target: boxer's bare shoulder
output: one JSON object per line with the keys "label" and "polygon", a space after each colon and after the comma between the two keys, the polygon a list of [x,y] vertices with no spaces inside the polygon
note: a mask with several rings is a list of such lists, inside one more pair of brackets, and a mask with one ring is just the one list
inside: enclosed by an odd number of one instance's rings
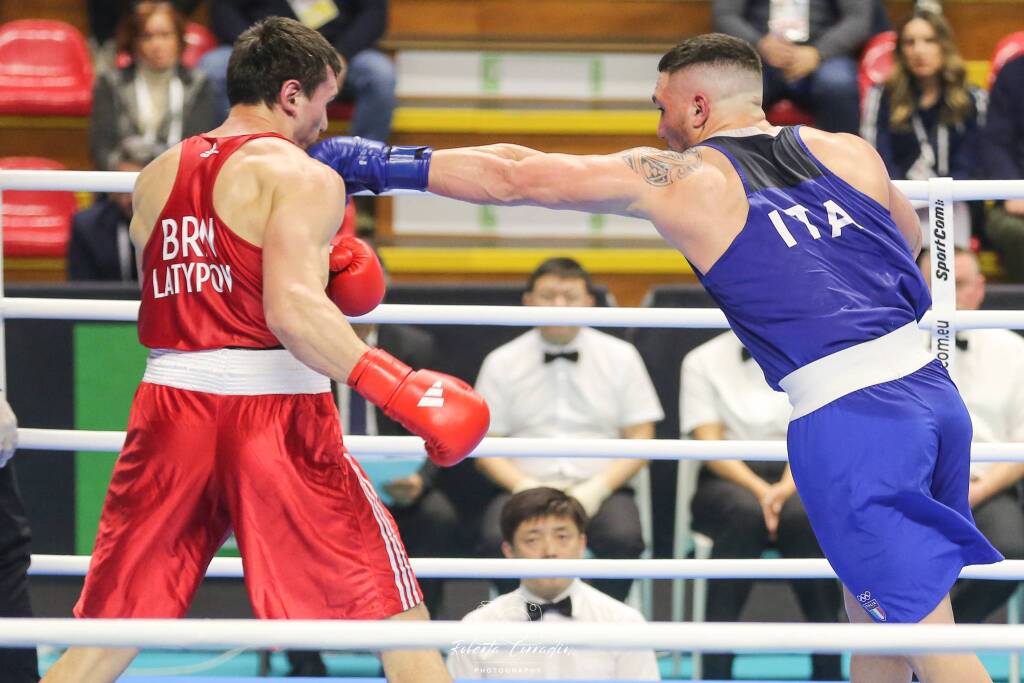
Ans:
{"label": "boxer's bare shoulder", "polygon": [[343,208],[344,188],[337,175],[309,157],[304,150],[285,140],[273,137],[254,139],[237,150],[224,164],[214,186],[213,203],[218,215],[234,232],[253,244],[261,245],[267,220],[281,196],[307,188],[318,194],[322,203],[336,203]]}
{"label": "boxer's bare shoulder", "polygon": [[133,189],[133,218],[130,229],[132,238],[137,246],[145,244],[151,231],[164,207],[173,188],[181,155],[182,144],[179,143],[161,154],[140,171]]}

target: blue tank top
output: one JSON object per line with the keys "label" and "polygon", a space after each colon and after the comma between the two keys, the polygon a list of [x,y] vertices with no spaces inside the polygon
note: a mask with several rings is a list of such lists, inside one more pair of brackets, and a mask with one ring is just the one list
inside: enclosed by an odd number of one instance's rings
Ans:
{"label": "blue tank top", "polygon": [[796,127],[786,127],[775,137],[765,134],[742,137],[717,136],[701,143],[724,154],[738,173],[750,206],[746,223],[730,246],[705,274],[693,269],[708,292],[722,309],[734,331],[763,370],[769,385],[780,391],[779,380],[800,367],[835,352],[887,334],[923,316],[932,303],[927,286],[888,210],[829,171],[805,146]]}

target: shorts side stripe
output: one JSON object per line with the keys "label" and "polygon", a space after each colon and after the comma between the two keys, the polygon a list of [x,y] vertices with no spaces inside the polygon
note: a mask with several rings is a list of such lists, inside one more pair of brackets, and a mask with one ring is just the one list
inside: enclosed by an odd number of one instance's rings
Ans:
{"label": "shorts side stripe", "polygon": [[416,605],[414,584],[411,580],[412,574],[408,559],[394,535],[394,531],[383,513],[380,500],[372,486],[363,476],[359,467],[354,464],[349,453],[344,454],[358,480],[365,496],[370,504],[386,547],[389,559],[404,610],[410,609]]}

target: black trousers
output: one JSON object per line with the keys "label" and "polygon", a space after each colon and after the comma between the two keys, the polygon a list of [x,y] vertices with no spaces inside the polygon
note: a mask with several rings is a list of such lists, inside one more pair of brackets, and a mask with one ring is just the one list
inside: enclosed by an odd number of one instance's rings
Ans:
{"label": "black trousers", "polygon": [[[0,617],[32,617],[27,572],[30,562],[30,530],[18,489],[13,462],[9,462],[0,472]],[[39,681],[36,648],[14,649],[0,648],[0,679],[5,683],[23,683]]]}
{"label": "black trousers", "polygon": [[[976,526],[1007,559],[1024,559],[1024,513],[1017,487],[1012,487],[987,500],[973,510]],[[980,623],[1004,604],[1017,588],[1019,582],[1007,581],[962,580],[957,583],[951,593],[951,601],[956,621],[966,623]]]}
{"label": "black trousers", "polygon": [[[638,508],[631,488],[620,488],[608,497],[591,520],[587,529],[587,546],[598,559],[637,559],[644,550],[644,544]],[[506,502],[511,496],[507,493],[499,493],[487,506],[482,521],[479,554],[484,557],[502,557],[500,521],[501,511]],[[621,601],[628,595],[632,583],[631,579],[595,579],[587,582],[597,589]],[[502,594],[517,588],[518,582],[513,580],[499,580],[494,582]]]}
{"label": "black trousers", "polygon": [[[409,557],[456,557],[460,554],[457,540],[459,536],[458,516],[452,503],[442,491],[434,488],[428,490],[411,506],[394,506],[388,507],[395,520]],[[307,675],[321,675],[325,669],[319,651],[290,651],[286,654],[293,671]],[[443,597],[444,580],[440,579],[420,580],[425,605],[436,619]]]}
{"label": "black trousers", "polygon": [[[718,477],[704,468],[701,473],[692,503],[693,529],[713,539],[712,558],[757,558],[772,544],[766,528],[760,503],[746,488]],[[799,497],[795,495],[785,502],[781,512],[775,546],[784,557],[809,558],[823,556]],[[810,622],[829,623],[837,621],[842,602],[840,584],[834,580],[794,580],[792,585],[805,618]],[[751,580],[708,580],[706,621],[711,622],[729,622],[737,620],[753,586]],[[812,680],[837,680],[841,678],[839,655],[812,655]],[[731,679],[733,654],[703,655],[704,677],[711,679]],[[779,481],[785,463],[748,463],[752,469],[768,482]]]}

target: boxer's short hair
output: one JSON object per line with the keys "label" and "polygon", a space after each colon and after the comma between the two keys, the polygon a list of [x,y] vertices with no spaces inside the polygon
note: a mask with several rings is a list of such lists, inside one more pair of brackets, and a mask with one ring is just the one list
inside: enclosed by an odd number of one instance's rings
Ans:
{"label": "boxer's short hair", "polygon": [[757,52],[747,41],[721,33],[710,33],[687,38],[664,54],[658,65],[659,72],[672,74],[682,69],[693,66],[725,66],[751,72],[760,78],[762,71],[761,61]]}
{"label": "boxer's short hair", "polygon": [[256,23],[240,35],[234,45],[227,70],[227,93],[230,104],[265,104],[273,107],[283,82],[293,79],[298,80],[305,94],[310,96],[325,79],[324,73],[327,66],[336,75],[342,75],[343,60],[334,48],[321,34],[293,19],[282,17],[270,17]]}

